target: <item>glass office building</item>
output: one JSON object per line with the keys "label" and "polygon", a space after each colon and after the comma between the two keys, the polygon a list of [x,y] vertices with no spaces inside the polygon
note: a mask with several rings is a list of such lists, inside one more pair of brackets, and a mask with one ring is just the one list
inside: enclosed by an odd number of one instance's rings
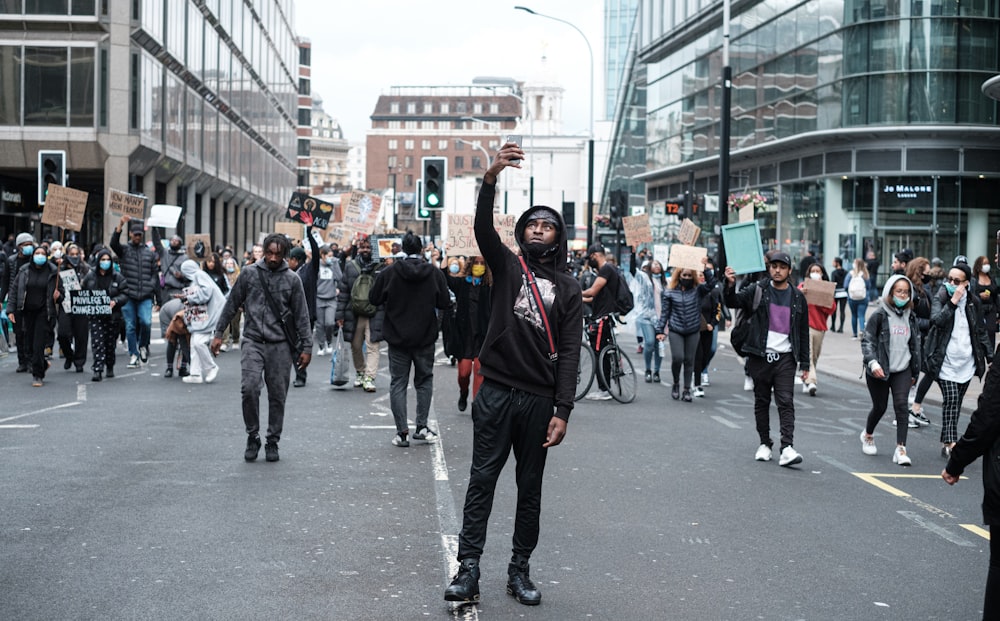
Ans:
{"label": "glass office building", "polygon": [[[1000,228],[1000,212],[992,202],[1000,191],[1000,144],[996,102],[982,94],[981,85],[1000,71],[1000,0],[764,0],[732,3],[730,60],[732,87],[729,190],[760,190],[768,205],[757,214],[766,248],[780,247],[798,258],[811,248],[829,265],[835,255],[849,260],[871,248],[886,265],[897,250],[908,246],[917,255],[950,259],[957,254],[987,255],[989,232]],[[703,243],[711,246],[720,215],[711,199],[718,194],[723,67],[722,2],[641,0],[635,34],[638,44],[626,87],[646,94],[619,108],[615,138],[633,135],[636,115],[644,116],[645,172],[631,177],[632,203],[646,203],[655,216],[691,186],[698,198],[692,217],[707,232]],[[605,187],[616,187],[615,175],[625,177],[615,143]],[[675,224],[668,215],[661,233],[666,243]],[[636,180],[644,193],[636,196]]]}
{"label": "glass office building", "polygon": [[106,241],[118,218],[103,211],[109,188],[146,194],[150,202],[180,205],[184,210],[178,229],[181,233],[210,233],[214,244],[231,244],[241,249],[254,242],[261,231],[270,231],[296,183],[296,132],[298,121],[298,44],[293,31],[293,0],[132,0],[18,0],[0,3],[0,150],[4,155],[0,168],[0,226],[5,234],[30,229],[38,235],[63,235],[38,222],[37,151],[51,149],[67,151],[67,185],[90,193],[84,228],[73,236],[86,243]]}

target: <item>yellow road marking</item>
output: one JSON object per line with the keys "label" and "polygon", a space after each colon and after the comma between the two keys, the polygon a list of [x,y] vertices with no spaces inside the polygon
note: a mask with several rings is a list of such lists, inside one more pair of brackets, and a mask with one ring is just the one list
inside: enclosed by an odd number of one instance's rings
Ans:
{"label": "yellow road marking", "polygon": [[960,524],[961,527],[987,540],[990,540],[990,532],[987,530],[977,525],[969,524]]}

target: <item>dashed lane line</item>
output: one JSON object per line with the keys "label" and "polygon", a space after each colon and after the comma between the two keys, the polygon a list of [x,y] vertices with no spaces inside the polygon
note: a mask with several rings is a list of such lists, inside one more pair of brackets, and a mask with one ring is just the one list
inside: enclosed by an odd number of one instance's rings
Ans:
{"label": "dashed lane line", "polygon": [[83,402],[77,401],[62,404],[24,413],[6,418],[0,419],[0,424],[30,416],[55,411],[80,405]]}

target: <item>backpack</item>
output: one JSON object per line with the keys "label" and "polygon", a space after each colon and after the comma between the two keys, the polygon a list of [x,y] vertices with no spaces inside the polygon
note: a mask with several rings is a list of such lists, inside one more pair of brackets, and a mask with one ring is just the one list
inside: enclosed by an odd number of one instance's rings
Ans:
{"label": "backpack", "polygon": [[762,294],[762,290],[759,283],[754,283],[755,288],[751,310],[741,312],[735,321],[730,333],[730,343],[737,355],[741,357],[745,357],[744,349],[749,333],[750,318],[756,311],[760,304]]}
{"label": "backpack", "polygon": [[377,307],[370,302],[369,294],[374,284],[375,277],[372,272],[362,270],[361,266],[355,260],[355,266],[358,270],[359,274],[352,285],[350,296],[350,301],[351,309],[355,316],[373,317],[376,313]]}
{"label": "backpack", "polygon": [[620,315],[626,315],[634,309],[634,298],[632,292],[623,278],[619,274],[618,284],[615,302],[615,311]]}
{"label": "backpack", "polygon": [[848,295],[850,299],[855,301],[864,300],[867,296],[867,284],[864,278],[859,275],[855,276],[852,275],[848,288]]}

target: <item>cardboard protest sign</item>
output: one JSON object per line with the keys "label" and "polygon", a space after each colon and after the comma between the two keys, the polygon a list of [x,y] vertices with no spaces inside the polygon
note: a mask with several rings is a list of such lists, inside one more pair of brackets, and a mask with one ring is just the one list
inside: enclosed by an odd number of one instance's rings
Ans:
{"label": "cardboard protest sign", "polygon": [[361,233],[365,235],[371,235],[374,231],[380,213],[381,199],[380,195],[356,191],[352,191],[349,196],[348,202],[343,211],[342,227],[356,233]]}
{"label": "cardboard protest sign", "polygon": [[146,221],[146,226],[153,227],[176,228],[180,216],[182,211],[181,207],[172,205],[156,204],[151,207],[149,215]]}
{"label": "cardboard protest sign", "polygon": [[188,258],[199,262],[210,256],[213,251],[211,244],[210,234],[190,234],[185,236],[185,244]]}
{"label": "cardboard protest sign", "polygon": [[143,220],[145,217],[146,196],[132,194],[114,189],[109,189],[108,202],[108,211],[119,216],[127,215],[135,219]]}
{"label": "cardboard protest sign", "polygon": [[106,316],[112,314],[111,299],[106,291],[98,290],[78,290],[69,292],[71,305],[70,312],[75,315],[94,316]]}
{"label": "cardboard protest sign", "polygon": [[668,262],[669,267],[692,270],[697,272],[701,272],[706,268],[701,260],[707,256],[707,248],[683,245],[685,244],[673,244],[670,248],[670,254]]}
{"label": "cardboard protest sign", "polygon": [[274,226],[274,233],[282,234],[293,240],[302,240],[304,231],[302,224],[297,222],[276,222]]}
{"label": "cardboard protest sign", "polygon": [[[474,232],[474,224],[475,216],[470,214],[447,214],[447,225],[446,249],[449,256],[482,256]],[[514,252],[519,252],[514,229],[516,222],[515,216],[511,214],[494,214],[494,227],[497,231],[504,245]]]}
{"label": "cardboard protest sign", "polygon": [[806,278],[803,283],[802,291],[808,304],[814,305],[824,308],[831,308],[834,304],[834,297],[836,286],[835,282],[820,280],[814,280],[810,278]]}
{"label": "cardboard protest sign", "polygon": [[[68,292],[80,290],[81,286],[79,279],[76,273],[73,269],[59,271],[59,278],[64,291]],[[61,300],[64,312],[68,313],[71,312],[71,306],[69,297],[67,296]]]}
{"label": "cardboard protest sign", "polygon": [[701,233],[701,228],[694,224],[689,218],[685,218],[682,222],[677,235],[678,240],[683,244],[691,246],[696,245]]}
{"label": "cardboard protest sign", "polygon": [[[372,256],[373,260],[383,260],[387,258],[395,256],[397,252],[401,252],[402,237],[398,236],[371,237]],[[394,245],[397,249],[396,252],[393,252]]]}
{"label": "cardboard protest sign", "polygon": [[755,219],[751,221],[731,224],[721,227],[721,231],[727,259],[728,267],[732,267],[737,275],[757,272],[766,270],[762,248],[759,225]]}
{"label": "cardboard protest sign", "polygon": [[45,224],[79,232],[82,227],[89,193],[50,183],[48,187],[46,199],[41,220]]}
{"label": "cardboard protest sign", "polygon": [[642,243],[652,243],[653,238],[650,226],[648,214],[639,214],[641,215],[626,216],[622,218],[622,222],[627,245],[635,249]]}
{"label": "cardboard protest sign", "polygon": [[326,229],[334,213],[334,205],[330,203],[309,196],[303,193],[294,192],[287,207],[286,215],[289,219],[322,229]]}

